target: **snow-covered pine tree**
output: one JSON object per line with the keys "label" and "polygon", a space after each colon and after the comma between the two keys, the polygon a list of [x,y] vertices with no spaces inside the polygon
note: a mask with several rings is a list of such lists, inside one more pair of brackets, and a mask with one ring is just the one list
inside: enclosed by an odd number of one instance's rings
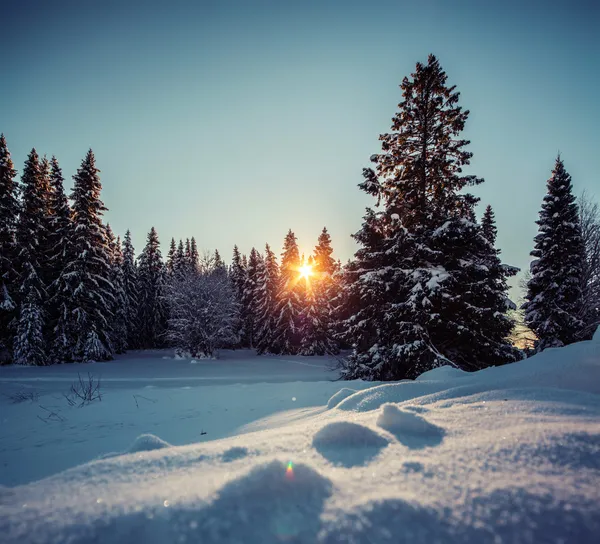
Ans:
{"label": "snow-covered pine tree", "polygon": [[227,269],[226,265],[221,256],[218,250],[215,250],[213,257],[213,273],[218,275],[227,276]]}
{"label": "snow-covered pine tree", "polygon": [[256,334],[257,299],[258,283],[258,278],[259,270],[262,258],[253,246],[250,253],[244,278],[244,284],[242,296],[242,315],[244,316],[243,331],[243,336],[247,342],[247,346],[251,348],[255,348]]}
{"label": "snow-covered pine tree", "polygon": [[335,353],[339,351],[337,343],[334,339],[335,335],[334,319],[332,302],[336,296],[333,275],[336,269],[336,262],[331,256],[333,251],[331,240],[326,228],[323,228],[314,251],[314,258],[310,255],[307,264],[313,271],[313,275],[305,279],[305,292],[300,332],[301,340],[300,355],[323,355],[327,353]]}
{"label": "snow-covered pine tree", "polygon": [[189,238],[187,238],[186,241],[185,245],[184,258],[184,268],[186,272],[186,273],[192,270],[193,266],[192,262],[192,258],[191,243]]}
{"label": "snow-covered pine tree", "polygon": [[316,274],[319,276],[326,274],[332,276],[336,269],[336,262],[332,257],[333,249],[331,243],[331,238],[325,226],[318,238],[318,242],[314,252],[314,266]]}
{"label": "snow-covered pine tree", "polygon": [[493,246],[495,246],[497,235],[497,229],[495,220],[495,216],[491,205],[488,205],[486,208],[482,217],[481,224],[482,233],[486,240]]}
{"label": "snow-covered pine tree", "polygon": [[176,256],[177,254],[177,250],[175,240],[173,237],[171,240],[166,262],[166,272],[168,276],[172,276],[174,272]]}
{"label": "snow-covered pine tree", "polygon": [[279,280],[279,268],[276,256],[273,252],[268,244],[266,244],[264,257],[259,263],[257,274],[256,297],[256,349],[258,354],[268,353],[272,351],[275,320],[275,308],[277,299]]}
{"label": "snow-covered pine tree", "polygon": [[460,281],[475,282],[481,250],[479,228],[475,221],[474,206],[478,200],[462,189],[484,181],[476,176],[462,174],[463,167],[469,164],[472,154],[465,149],[469,142],[459,138],[469,113],[458,106],[459,93],[446,84],[447,76],[434,56],[430,54],[427,65],[418,63],[414,74],[402,82],[403,99],[393,120],[391,133],[381,135],[382,153],[371,156],[377,170],[365,169],[361,189],[376,197],[380,212],[368,211],[362,231],[355,236],[362,246],[355,265],[348,271],[353,275],[350,300],[359,303],[359,313],[348,321],[348,333],[357,335],[355,351],[348,361],[347,377],[361,377],[369,379],[397,379],[414,377],[427,370],[443,364],[472,368],[485,363],[482,358],[489,348],[474,352],[472,345],[484,344],[490,332],[479,327],[477,320],[482,309],[469,307],[475,301],[464,295]]}
{"label": "snow-covered pine tree", "polygon": [[139,298],[138,269],[135,260],[135,251],[131,239],[131,233],[127,229],[123,242],[123,247],[122,251],[123,259],[122,263],[123,281],[123,288],[125,296],[125,309],[127,328],[127,349],[134,349],[138,348],[140,344],[139,339],[140,330],[139,317]]}
{"label": "snow-covered pine tree", "polygon": [[44,202],[43,211],[41,217],[43,224],[42,233],[42,237],[39,241],[39,255],[40,271],[43,283],[47,287],[55,280],[55,270],[51,261],[53,244],[52,230],[54,221],[54,211],[52,207],[53,199],[52,175],[50,162],[45,155],[40,160],[40,179]]}
{"label": "snow-covered pine tree", "polygon": [[[30,283],[29,290],[26,294],[21,306],[16,335],[14,341],[14,363],[20,365],[40,366],[46,364],[47,362],[43,332],[44,322],[43,313],[37,292],[34,287]],[[36,271],[27,271],[28,265],[23,272],[27,274],[33,273],[34,275]]]}
{"label": "snow-covered pine tree", "polygon": [[585,256],[577,205],[572,190],[571,176],[566,172],[562,159],[558,156],[551,176],[547,183],[547,193],[544,198],[537,223],[539,227],[534,249],[531,254],[535,259],[531,264],[531,277],[527,285],[526,302],[524,306],[526,324],[535,332],[539,340],[536,347],[538,351],[551,347],[555,347],[569,344],[579,339],[583,324],[581,318],[581,280]]}
{"label": "snow-covered pine tree", "polygon": [[44,277],[46,271],[44,266],[47,262],[47,244],[49,233],[49,216],[48,207],[50,198],[49,189],[49,168],[47,160],[41,162],[34,148],[26,160],[21,180],[22,190],[21,212],[17,224],[17,241],[19,248],[18,263],[21,280],[20,297],[22,303],[18,320],[17,333],[14,339],[14,363],[19,364],[38,365],[47,363],[43,334],[46,323],[46,316],[44,310],[47,300],[47,292]]}
{"label": "snow-covered pine tree", "polygon": [[[360,246],[353,259],[343,269],[341,293],[335,303],[338,317],[344,320],[341,325],[340,340],[354,349],[352,355],[347,359],[343,374],[346,379],[382,379],[385,375],[383,366],[378,366],[378,362],[385,362],[379,354],[383,347],[381,329],[386,321],[386,313],[390,304],[390,299],[395,293],[391,288],[393,276],[393,260],[388,250],[390,245],[386,233],[388,229],[385,215],[367,207],[361,230],[352,236]],[[375,174],[371,169],[363,169],[365,182],[359,186],[365,191]]]}
{"label": "snow-covered pine tree", "polygon": [[19,211],[19,202],[17,198],[17,184],[15,183],[16,171],[14,167],[4,134],[0,134],[0,364],[11,361],[14,321],[17,314],[18,282],[18,273],[15,265],[18,252],[15,234]]}
{"label": "snow-covered pine tree", "polygon": [[301,264],[299,251],[295,235],[290,229],[285,238],[282,256],[276,306],[275,311],[271,349],[272,353],[287,354],[296,354],[300,346],[300,339],[298,327],[298,318],[302,311],[302,287],[299,281],[299,274],[298,270]]}
{"label": "snow-covered pine tree", "polygon": [[[69,311],[70,304],[69,295],[60,291],[61,283],[59,279],[68,262],[74,258],[72,243],[73,234],[72,213],[64,188],[64,180],[62,171],[56,158],[52,156],[50,182],[51,186],[50,207],[51,224],[49,236],[48,275],[48,300],[47,307],[49,350],[50,362],[62,362],[64,358],[64,353],[68,351],[66,331],[59,328],[59,323],[65,326],[67,319],[65,312]],[[61,314],[65,317],[60,320]]]}
{"label": "snow-covered pine tree", "polygon": [[186,267],[185,253],[184,248],[183,241],[180,239],[178,244],[176,253],[174,257],[173,267],[174,273],[181,274],[185,273]]}
{"label": "snow-covered pine tree", "polygon": [[67,302],[67,306],[60,315],[57,326],[65,338],[63,344],[65,348],[63,360],[83,361],[112,359],[111,332],[112,308],[114,304],[113,288],[110,280],[111,274],[111,257],[101,217],[106,209],[100,198],[101,188],[99,170],[96,166],[94,154],[90,148],[74,177],[74,186],[71,194],[73,215],[72,255],[57,281],[58,289]]}
{"label": "snow-covered pine tree", "polygon": [[307,356],[331,354],[339,353],[339,349],[337,343],[333,338],[334,332],[331,321],[331,312],[330,301],[326,296],[326,289],[320,289],[322,282],[315,282],[314,285],[307,285],[305,292],[300,331],[300,349],[299,354]]}
{"label": "snow-covered pine tree", "polygon": [[125,293],[123,275],[123,257],[120,237],[115,238],[112,229],[108,223],[105,228],[107,241],[110,252],[110,282],[112,286],[113,303],[111,310],[113,317],[111,324],[112,331],[111,338],[111,343],[115,354],[120,354],[126,352],[128,335],[127,326],[127,298]]}
{"label": "snow-covered pine tree", "polygon": [[237,245],[234,244],[232,260],[229,271],[229,279],[233,288],[235,299],[239,313],[238,320],[239,328],[237,336],[240,338],[240,346],[245,347],[247,344],[247,340],[244,335],[244,326],[246,317],[243,308],[243,298],[245,282],[246,272],[242,262],[242,258]]}
{"label": "snow-covered pine tree", "polygon": [[[28,294],[31,284],[37,292],[37,301],[41,304],[45,303],[46,295],[45,285],[43,281],[44,271],[42,267],[46,260],[46,256],[43,252],[45,248],[44,244],[48,237],[48,207],[50,198],[49,189],[45,177],[46,172],[42,170],[39,157],[35,149],[32,149],[25,163],[21,183],[21,190],[22,196],[21,209],[17,225],[17,242],[19,249],[18,263],[21,269],[21,288],[24,299]],[[31,278],[27,278],[31,272]]]}
{"label": "snow-covered pine tree", "polygon": [[[515,275],[519,269],[503,265],[499,258],[499,251],[495,247],[495,225],[492,211],[489,206],[482,226],[470,220],[450,221],[434,232],[432,239],[434,249],[444,255],[443,268],[438,276],[442,287],[431,298],[432,307],[440,310],[440,319],[430,321],[430,336],[442,354],[465,370],[476,370],[488,366],[513,362],[523,357],[508,340],[514,323],[507,312],[516,306],[507,298],[507,278]],[[446,300],[440,301],[440,296]]]}
{"label": "snow-covered pine tree", "polygon": [[194,273],[198,274],[200,271],[200,259],[195,238],[192,236],[190,243],[190,261],[191,269]]}
{"label": "snow-covered pine tree", "polygon": [[64,190],[64,178],[57,159],[53,156],[50,162],[51,166],[50,181],[51,188],[49,205],[51,218],[51,222],[49,242],[50,249],[49,258],[49,263],[50,285],[57,280],[62,270],[66,264],[72,236],[71,230],[72,224],[72,211]]}
{"label": "snow-covered pine tree", "polygon": [[162,260],[159,240],[156,230],[152,227],[147,237],[147,242],[145,247],[138,259],[138,301],[139,313],[138,318],[140,343],[142,348],[154,348],[164,346],[164,334],[166,329],[167,313],[166,302],[164,298],[166,282],[164,266]]}

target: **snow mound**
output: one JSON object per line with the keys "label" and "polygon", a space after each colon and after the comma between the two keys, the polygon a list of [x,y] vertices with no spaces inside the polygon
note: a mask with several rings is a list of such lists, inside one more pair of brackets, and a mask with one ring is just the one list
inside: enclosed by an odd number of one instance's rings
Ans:
{"label": "snow mound", "polygon": [[391,404],[387,404],[382,407],[382,411],[377,420],[377,425],[391,433],[402,443],[407,446],[414,449],[438,445],[442,441],[445,431],[441,428],[428,422],[422,417],[415,413],[402,411],[396,406]]}
{"label": "snow mound", "polygon": [[429,381],[425,382],[409,381],[402,381],[380,385],[358,392],[341,401],[337,406],[337,410],[346,411],[365,412],[378,409],[384,404],[389,403],[397,403],[410,400],[443,390],[447,388],[446,382],[437,382]]}
{"label": "snow mound", "polygon": [[150,451],[171,447],[171,444],[170,444],[156,436],[151,434],[142,434],[136,438],[132,445],[127,449],[126,453],[134,453]]}
{"label": "snow mound", "polygon": [[148,433],[149,434],[143,434],[137,437],[133,443],[124,451],[116,451],[102,454],[97,459],[102,460],[129,454],[136,453],[147,452],[171,447],[171,444],[170,444],[156,436]]}
{"label": "snow mound", "polygon": [[344,411],[365,412],[378,409],[386,403],[400,403],[417,398],[422,402],[429,402],[443,398],[448,399],[457,399],[485,392],[531,388],[539,396],[539,389],[550,388],[600,394],[600,335],[596,333],[593,340],[576,343],[564,347],[548,349],[530,358],[511,364],[483,369],[477,372],[467,373],[447,367],[440,367],[423,374],[416,381],[404,381],[376,386],[356,393],[346,398],[337,405],[337,409]]}
{"label": "snow mound", "polygon": [[364,465],[374,458],[380,451],[388,445],[388,440],[368,427],[347,421],[340,421],[326,424],[313,437],[313,447],[324,457],[334,464],[338,464],[348,467]]}
{"label": "snow mound", "polygon": [[355,389],[346,388],[342,388],[329,399],[327,403],[327,408],[330,409],[336,407],[341,401],[357,392]]}
{"label": "snow mound", "polygon": [[452,366],[446,365],[441,367],[435,368],[423,373],[415,379],[420,381],[431,380],[437,381],[440,380],[450,380],[467,376],[470,375],[466,372]]}

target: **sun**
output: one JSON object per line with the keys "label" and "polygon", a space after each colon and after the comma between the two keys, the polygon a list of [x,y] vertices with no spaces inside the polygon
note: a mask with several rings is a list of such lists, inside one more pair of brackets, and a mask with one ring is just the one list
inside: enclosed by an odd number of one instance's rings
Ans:
{"label": "sun", "polygon": [[308,264],[304,264],[300,266],[298,270],[300,274],[300,277],[305,279],[307,280],[314,274],[312,266]]}

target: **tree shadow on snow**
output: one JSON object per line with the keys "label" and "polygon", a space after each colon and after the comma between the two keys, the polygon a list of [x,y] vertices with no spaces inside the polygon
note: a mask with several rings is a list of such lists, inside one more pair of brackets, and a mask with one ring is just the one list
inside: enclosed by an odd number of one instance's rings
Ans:
{"label": "tree shadow on snow", "polygon": [[365,426],[349,422],[342,421],[328,424],[319,430],[313,437],[313,447],[324,457],[332,463],[348,468],[365,465],[380,453],[389,443],[386,438]]}
{"label": "tree shadow on snow", "polygon": [[216,494],[216,498],[208,503],[201,503],[196,507],[192,504],[181,505],[170,504],[168,508],[160,505],[152,513],[144,512],[115,520],[111,526],[97,531],[93,537],[87,536],[81,542],[197,542],[205,544],[220,544],[228,542],[274,544],[285,542],[315,542],[321,527],[320,517],[325,500],[332,494],[332,483],[310,467],[301,464],[290,467],[278,460],[255,467],[248,473],[225,484]]}

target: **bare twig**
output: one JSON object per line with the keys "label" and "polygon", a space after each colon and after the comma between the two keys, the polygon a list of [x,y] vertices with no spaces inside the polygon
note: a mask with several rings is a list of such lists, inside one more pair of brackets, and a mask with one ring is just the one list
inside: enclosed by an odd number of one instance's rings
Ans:
{"label": "bare twig", "polygon": [[140,395],[132,394],[134,395],[132,395],[136,404],[137,408],[139,408],[139,405],[137,400],[138,398],[143,399],[152,403],[156,403],[157,401],[157,399],[153,399]]}
{"label": "bare twig", "polygon": [[77,405],[80,407],[84,406],[96,400],[101,401],[102,397],[100,389],[101,383],[100,378],[96,378],[89,372],[86,379],[82,378],[80,374],[78,374],[78,380],[71,385],[69,392],[63,395],[71,407]]}
{"label": "bare twig", "polygon": [[50,421],[65,421],[65,419],[56,412],[49,409],[41,405],[40,404],[40,408],[48,412],[48,415],[44,418],[38,415],[37,417],[43,421],[47,423]]}

